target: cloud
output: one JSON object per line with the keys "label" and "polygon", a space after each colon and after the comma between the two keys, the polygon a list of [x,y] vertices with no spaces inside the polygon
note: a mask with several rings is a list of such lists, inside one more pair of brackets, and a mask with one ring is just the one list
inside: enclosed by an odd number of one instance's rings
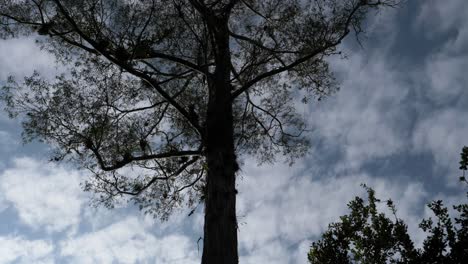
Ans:
{"label": "cloud", "polygon": [[468,77],[465,70],[468,66],[468,2],[463,0],[441,1],[430,0],[426,1],[421,1],[420,11],[414,25],[416,30],[430,35],[426,45],[434,45],[434,52],[426,58],[424,66],[420,72],[416,72],[413,77],[420,94],[436,104],[445,106],[449,105],[452,106],[454,102],[461,101],[467,96],[467,89]]}
{"label": "cloud", "polygon": [[[454,109],[448,109],[429,116],[418,124],[413,135],[413,145],[415,151],[429,151],[433,156],[437,166],[441,169],[448,170],[447,175],[453,176],[458,175],[459,157],[462,146],[467,145],[466,135],[468,134],[468,121],[465,112]],[[448,182],[456,183],[455,179]]]}
{"label": "cloud", "polygon": [[[260,247],[253,249],[249,250],[248,255],[244,255],[240,257],[239,263],[251,264],[262,263],[277,264],[292,263],[290,254],[289,249],[284,246],[283,244],[276,240],[264,244]],[[293,262],[298,264],[302,262]]]}
{"label": "cloud", "polygon": [[[54,233],[54,241],[46,242],[41,240],[31,241],[22,238],[0,237],[0,263],[9,263],[14,260],[23,263],[53,263],[54,258],[69,263],[198,263],[202,253],[197,251],[197,239],[178,234],[185,221],[194,221],[185,214],[176,215],[174,221],[169,223],[161,223],[135,210],[123,207],[113,210],[109,210],[102,208],[89,208],[82,203],[88,199],[79,187],[81,175],[79,171],[48,163],[44,164],[37,160],[30,158],[14,158],[11,166],[0,174],[0,190],[4,197],[4,203],[15,210],[20,221],[35,231]],[[8,250],[8,254],[1,254],[1,249]],[[159,237],[150,233],[153,228]],[[141,216],[128,217],[128,213]]]}
{"label": "cloud", "polygon": [[[375,189],[379,198],[394,198],[399,214],[409,225],[409,230],[417,245],[421,243],[423,236],[417,226],[422,215],[427,216],[424,206],[434,195],[428,193],[427,184],[408,177],[385,178],[364,166],[379,159],[388,160],[397,155],[431,153],[439,168],[457,168],[458,154],[468,131],[468,123],[464,118],[466,111],[456,104],[448,104],[453,100],[460,102],[468,80],[463,70],[468,67],[466,56],[460,54],[468,42],[468,27],[459,26],[466,23],[467,2],[463,0],[443,1],[430,0],[423,3],[417,27],[434,28],[432,38],[455,28],[457,32],[448,40],[443,42],[437,53],[428,55],[423,65],[416,65],[408,73],[389,57],[395,38],[394,17],[383,17],[372,30],[373,34],[386,35],[380,48],[349,51],[349,60],[331,62],[342,82],[342,90],[334,96],[312,106],[306,111],[314,130],[312,142],[324,142],[313,148],[311,156],[290,167],[280,163],[261,167],[250,161],[245,162],[242,175],[238,180],[238,208],[240,263],[306,263],[306,254],[312,241],[318,238],[328,224],[347,212],[346,203],[356,195],[366,196],[359,183],[366,183]],[[199,263],[201,256],[197,251],[196,241],[203,230],[203,215],[199,212],[189,219],[184,212],[175,216],[175,222],[157,224],[145,217],[128,217],[124,208],[110,211],[83,208],[84,195],[79,187],[79,172],[26,158],[14,159],[13,166],[0,174],[0,188],[5,203],[17,210],[20,221],[35,230],[58,232],[81,229],[66,236],[60,233],[55,245],[47,241],[10,237],[0,238],[0,253],[3,247],[11,254],[0,254],[0,262],[24,258],[23,262],[35,263],[48,260],[53,249],[69,263]],[[0,41],[0,78],[4,79],[9,74],[28,75],[36,68],[48,68],[52,72],[53,60],[45,53],[38,55],[33,39]],[[451,201],[457,201],[456,197],[442,196]],[[25,257],[27,251],[36,253]],[[188,236],[194,230],[197,236]],[[415,111],[422,111],[416,117]]]}
{"label": "cloud", "polygon": [[79,186],[80,180],[80,176],[77,171],[71,170],[48,163],[41,162],[30,158],[17,158],[13,160],[13,166],[3,171],[0,176],[0,189],[3,194],[5,201],[14,206],[22,223],[27,225],[34,230],[38,230],[43,227],[49,232],[58,232],[70,228],[75,228],[80,221],[80,210],[83,202],[82,191]]}
{"label": "cloud", "polygon": [[310,121],[310,126],[316,128],[314,133],[315,139],[324,138],[326,147],[336,149],[344,157],[336,169],[358,169],[365,163],[374,159],[388,157],[404,150],[407,139],[406,134],[410,121],[408,115],[404,113],[409,110],[406,102],[409,90],[408,85],[404,83],[400,73],[393,66],[386,64],[386,58],[380,54],[366,56],[361,53],[355,53],[346,60],[342,61],[333,61],[337,74],[342,81],[341,85],[342,89],[334,96],[311,106]]}
{"label": "cloud", "polygon": [[[445,2],[431,0],[423,2],[415,27],[419,30],[433,34],[433,38],[440,38],[439,49],[426,58],[424,69],[421,74],[415,74],[414,79],[418,79],[420,93],[426,95],[430,100],[439,104],[449,104],[467,94],[466,91],[468,81],[468,77],[465,70],[468,66],[468,49],[466,48],[468,43],[468,1],[456,0]],[[432,30],[423,30],[428,28]]]}
{"label": "cloud", "polygon": [[71,263],[167,263],[198,263],[199,256],[197,255],[195,242],[183,235],[169,234],[159,238],[148,232],[147,228],[152,228],[135,217],[129,217],[95,232],[80,235],[62,242],[61,245],[61,256],[69,258]]}
{"label": "cloud", "polygon": [[12,262],[25,264],[30,263],[36,263],[40,264],[53,263],[53,259],[52,255],[54,248],[53,244],[47,241],[41,240],[27,240],[21,237],[13,237],[9,236],[7,237],[0,237],[0,263],[12,263]]}
{"label": "cloud", "polygon": [[39,72],[48,73],[47,75],[53,76],[56,71],[55,67],[55,60],[52,55],[40,49],[36,43],[34,38],[29,37],[27,38],[19,38],[4,40],[0,41],[0,81],[4,81],[8,76],[13,75],[21,78],[24,76],[28,76],[32,74],[34,70],[38,70]]}
{"label": "cloud", "polygon": [[459,99],[467,88],[468,80],[468,76],[465,69],[468,69],[468,56],[450,56],[443,52],[442,53],[432,56],[428,59],[425,70],[424,75],[416,75],[422,84],[420,87],[422,93],[426,93],[427,98],[436,103],[447,103]]}
{"label": "cloud", "polygon": [[419,27],[426,29],[423,33],[434,35],[457,27],[467,21],[468,11],[468,2],[463,0],[440,1],[436,0],[426,0],[424,1],[418,1],[421,3],[420,12],[415,21],[415,27]]}
{"label": "cloud", "polygon": [[348,170],[359,171],[366,163],[396,155],[405,151],[409,141],[408,136],[412,121],[408,113],[413,110],[408,103],[411,91],[410,85],[407,81],[404,70],[396,62],[389,59],[398,34],[398,10],[389,8],[371,19],[369,29],[366,36],[375,41],[365,44],[365,48],[356,48],[354,39],[350,39],[342,46],[344,53],[348,55],[346,59],[336,56],[330,58],[331,69],[334,71],[342,89],[336,94],[322,101],[313,103],[308,110],[307,117],[309,121],[309,126],[313,128],[312,141],[321,142],[322,148],[318,147],[312,148],[312,155],[319,156],[327,152],[333,157],[333,165],[327,166],[337,173]]}

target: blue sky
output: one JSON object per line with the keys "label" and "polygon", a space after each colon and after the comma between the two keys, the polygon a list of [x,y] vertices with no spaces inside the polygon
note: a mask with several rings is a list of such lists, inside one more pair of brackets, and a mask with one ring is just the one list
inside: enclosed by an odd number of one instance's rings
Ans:
{"label": "blue sky", "polygon": [[[346,203],[356,195],[363,195],[362,182],[376,189],[378,197],[395,199],[399,217],[406,220],[416,243],[421,243],[423,237],[417,226],[421,218],[431,215],[424,205],[434,199],[443,199],[448,205],[464,201],[465,190],[458,183],[458,160],[461,147],[468,144],[468,103],[468,0],[409,0],[402,7],[383,11],[369,22],[367,35],[362,38],[363,48],[351,37],[341,46],[348,59],[329,58],[341,86],[341,91],[325,100],[297,106],[309,122],[313,145],[309,154],[291,167],[280,162],[258,166],[254,160],[245,159],[238,181],[239,189],[238,203],[240,263],[306,263],[306,253],[312,241],[324,231],[327,225],[346,212]],[[167,223],[153,219],[124,204],[113,210],[89,207],[89,194],[82,192],[80,184],[88,175],[68,164],[54,164],[47,162],[48,146],[37,143],[22,145],[20,120],[9,120],[3,111],[0,115],[0,263],[198,263],[201,256],[197,243],[202,234],[203,219],[200,210],[188,218],[188,211],[176,212]],[[32,73],[34,69],[52,76],[57,70],[50,55],[39,50],[31,38],[0,41],[0,81],[12,74],[21,77]]]}

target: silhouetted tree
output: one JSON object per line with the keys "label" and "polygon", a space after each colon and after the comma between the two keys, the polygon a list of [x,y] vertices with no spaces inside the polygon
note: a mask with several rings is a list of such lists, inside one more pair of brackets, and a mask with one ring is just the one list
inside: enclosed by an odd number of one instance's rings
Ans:
{"label": "silhouetted tree", "polygon": [[58,161],[65,158],[77,161],[93,172],[94,176],[86,182],[85,189],[97,193],[97,200],[112,208],[117,197],[129,197],[145,211],[166,219],[173,209],[184,205],[195,206],[202,198],[205,208],[204,245],[202,263],[238,263],[235,176],[239,168],[236,155],[253,154],[263,161],[272,161],[279,152],[292,160],[306,153],[309,141],[303,135],[305,128],[304,121],[296,114],[293,102],[300,94],[306,102],[312,95],[321,98],[337,89],[326,60],[327,56],[338,53],[337,47],[352,30],[359,34],[365,16],[372,9],[395,4],[396,0],[261,0],[81,0],[1,0],[0,5],[1,36],[7,38],[38,33],[38,44],[55,55],[64,72],[54,80],[46,80],[36,73],[19,83],[11,79],[3,95],[11,115],[24,115],[24,135],[26,140],[41,139],[55,147]]}
{"label": "silhouetted tree", "polygon": [[367,202],[358,196],[348,204],[351,213],[340,217],[340,222],[330,224],[327,230],[319,241],[313,243],[308,254],[309,262],[313,264],[351,263],[374,264],[399,263],[406,264],[460,264],[465,263],[468,258],[468,203],[461,204],[453,207],[459,216],[454,217],[455,225],[447,209],[440,200],[432,202],[428,206],[435,216],[435,220],[430,218],[422,220],[419,227],[428,234],[423,243],[423,247],[419,249],[415,248],[412,240],[407,232],[407,226],[401,219],[397,218],[395,206],[390,199],[385,203],[393,216],[393,220],[385,214],[377,210],[377,206],[380,200],[376,198],[374,190],[365,186],[368,194]]}

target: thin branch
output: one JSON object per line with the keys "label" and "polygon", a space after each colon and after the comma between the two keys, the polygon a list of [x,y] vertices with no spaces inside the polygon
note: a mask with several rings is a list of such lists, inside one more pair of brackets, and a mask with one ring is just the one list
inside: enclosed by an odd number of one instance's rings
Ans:
{"label": "thin branch", "polygon": [[305,62],[335,46],[339,45],[342,41],[350,32],[349,26],[352,26],[352,20],[356,12],[363,6],[365,6],[367,1],[360,1],[351,11],[348,16],[344,24],[343,29],[344,30],[341,36],[336,40],[324,46],[313,51],[304,57],[300,58],[289,64],[264,73],[259,75],[253,79],[249,81],[244,85],[240,88],[232,93],[232,100],[233,100],[240,95],[259,82],[265,79],[275,75],[289,70]]}
{"label": "thin branch", "polygon": [[243,0],[240,1],[245,4],[247,7],[248,8],[253,12],[263,18],[268,21],[269,19],[265,16],[256,10],[249,4],[248,5],[247,1]]}
{"label": "thin branch", "polygon": [[145,190],[151,186],[152,184],[158,180],[167,180],[174,177],[178,176],[181,173],[189,166],[196,162],[199,158],[200,157],[195,157],[190,160],[182,165],[179,169],[170,175],[163,177],[152,177],[150,181],[136,191],[132,192],[121,190],[119,189],[117,185],[113,185],[120,194],[125,194],[135,196],[140,194]]}
{"label": "thin branch", "polygon": [[242,35],[240,35],[230,30],[229,29],[229,33],[233,38],[245,41],[258,47],[264,50],[274,53],[293,54],[298,54],[301,52],[296,51],[282,50],[278,50],[264,46],[261,42],[258,41]]}

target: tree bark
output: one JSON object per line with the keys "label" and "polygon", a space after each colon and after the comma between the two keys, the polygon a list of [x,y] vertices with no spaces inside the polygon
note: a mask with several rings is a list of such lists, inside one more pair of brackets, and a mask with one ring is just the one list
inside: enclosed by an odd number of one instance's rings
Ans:
{"label": "tree bark", "polygon": [[217,21],[214,33],[216,44],[216,53],[215,58],[216,68],[209,86],[209,98],[206,122],[206,136],[205,141],[207,166],[208,164],[207,180],[205,192],[205,217],[202,264],[238,264],[236,204],[236,198],[235,179],[238,168],[234,147],[233,118],[231,99],[229,38],[227,27],[227,19]]}
{"label": "tree bark", "polygon": [[233,152],[229,150],[222,150],[222,147],[207,153],[208,170],[205,197],[205,217],[202,264],[238,264],[237,241],[236,197],[235,180],[235,157]]}

